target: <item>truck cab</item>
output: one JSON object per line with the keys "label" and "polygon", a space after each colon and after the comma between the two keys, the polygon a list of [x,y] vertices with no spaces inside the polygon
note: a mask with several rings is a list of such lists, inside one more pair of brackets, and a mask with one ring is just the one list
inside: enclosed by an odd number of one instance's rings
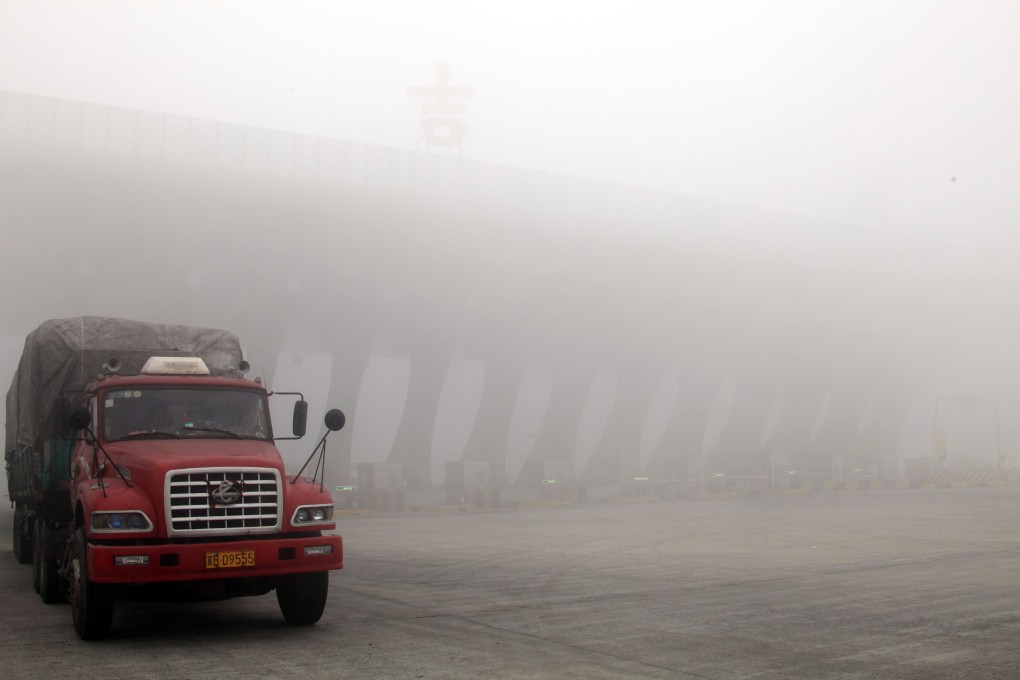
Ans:
{"label": "truck cab", "polygon": [[[286,474],[269,415],[269,394],[259,382],[239,377],[213,376],[199,357],[151,357],[137,375],[107,374],[86,386],[70,419],[79,431],[69,458],[71,518],[65,531],[69,549],[59,571],[67,580],[74,625],[80,636],[89,640],[108,634],[116,599],[220,599],[242,595],[259,595],[275,590],[285,620],[303,626],[319,620],[326,602],[329,571],[343,567],[342,539],[326,532],[335,530],[332,500],[322,480]],[[304,435],[306,404],[298,400],[294,417],[295,435]]]}

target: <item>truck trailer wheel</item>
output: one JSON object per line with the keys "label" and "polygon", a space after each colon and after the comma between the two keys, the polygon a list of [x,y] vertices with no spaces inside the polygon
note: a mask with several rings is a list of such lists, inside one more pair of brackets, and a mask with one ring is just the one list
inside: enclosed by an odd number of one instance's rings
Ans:
{"label": "truck trailer wheel", "polygon": [[71,572],[69,597],[71,606],[73,624],[76,632],[82,640],[93,640],[105,637],[109,632],[112,622],[114,607],[114,592],[112,586],[105,584],[96,584],[87,578],[87,558],[86,539],[84,529],[79,528],[72,539]]}
{"label": "truck trailer wheel", "polygon": [[37,518],[35,524],[35,529],[33,541],[33,586],[40,596],[44,603],[50,604],[66,602],[67,596],[67,581],[59,574],[59,564],[57,560],[48,559],[46,555],[47,544],[51,539],[51,531],[43,519]]}
{"label": "truck trailer wheel", "polygon": [[31,527],[23,507],[21,503],[16,503],[13,524],[12,546],[15,557],[20,564],[27,564],[31,563],[33,558],[32,551]]}
{"label": "truck trailer wheel", "polygon": [[312,625],[320,619],[325,607],[328,591],[329,571],[288,575],[279,578],[276,593],[281,612],[288,623],[294,625]]}

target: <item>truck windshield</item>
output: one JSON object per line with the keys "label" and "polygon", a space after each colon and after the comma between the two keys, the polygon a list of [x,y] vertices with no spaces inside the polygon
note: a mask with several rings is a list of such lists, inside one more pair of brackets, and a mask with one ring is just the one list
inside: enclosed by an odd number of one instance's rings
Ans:
{"label": "truck windshield", "polygon": [[105,440],[110,441],[137,438],[243,438],[266,439],[270,436],[264,396],[259,392],[233,389],[127,388],[106,392],[102,406],[102,426]]}

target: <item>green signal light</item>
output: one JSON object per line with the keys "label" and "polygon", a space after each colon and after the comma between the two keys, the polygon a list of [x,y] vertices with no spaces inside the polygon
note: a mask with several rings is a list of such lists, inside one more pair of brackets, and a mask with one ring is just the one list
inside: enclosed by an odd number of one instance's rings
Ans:
{"label": "green signal light", "polygon": [[552,485],[559,484],[561,480],[555,479],[544,479],[543,482],[544,485]]}
{"label": "green signal light", "polygon": [[336,488],[337,491],[346,492],[352,492],[357,490],[357,485],[338,485]]}

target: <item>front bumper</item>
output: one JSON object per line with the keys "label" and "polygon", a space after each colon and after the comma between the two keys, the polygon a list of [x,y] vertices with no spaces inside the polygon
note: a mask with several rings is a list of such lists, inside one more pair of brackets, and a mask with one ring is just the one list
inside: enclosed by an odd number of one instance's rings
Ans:
{"label": "front bumper", "polygon": [[[341,536],[325,535],[321,537],[231,541],[208,543],[131,546],[88,545],[88,578],[97,583],[141,583],[272,576],[340,569],[344,566]],[[255,552],[254,566],[207,568],[206,553],[237,553],[251,550]],[[117,565],[114,560],[119,557],[148,557],[148,564]],[[305,548],[315,548],[330,545],[331,551],[327,554],[305,554]]]}

